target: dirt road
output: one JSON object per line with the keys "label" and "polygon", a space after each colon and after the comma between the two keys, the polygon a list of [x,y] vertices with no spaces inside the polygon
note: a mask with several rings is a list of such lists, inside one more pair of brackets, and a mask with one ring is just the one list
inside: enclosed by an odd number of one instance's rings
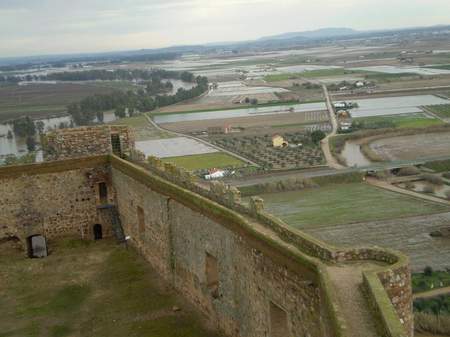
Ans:
{"label": "dirt road", "polygon": [[413,295],[413,299],[431,298],[434,297],[441,295],[450,295],[450,285],[449,287],[445,287],[431,290],[429,291],[418,293]]}
{"label": "dirt road", "polygon": [[335,169],[344,169],[345,167],[338,163],[338,162],[331,152],[329,142],[330,138],[336,135],[338,129],[338,125],[331,100],[326,85],[322,85],[325,97],[330,119],[332,126],[332,132],[325,137],[321,142],[321,147],[325,157],[328,166]]}

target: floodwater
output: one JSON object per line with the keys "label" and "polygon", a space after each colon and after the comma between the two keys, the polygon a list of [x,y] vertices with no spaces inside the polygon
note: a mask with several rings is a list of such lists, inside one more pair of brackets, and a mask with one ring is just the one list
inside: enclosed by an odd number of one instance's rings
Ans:
{"label": "floodwater", "polygon": [[214,148],[192,139],[183,137],[178,137],[176,138],[162,139],[143,141],[136,142],[136,148],[147,156],[154,156],[162,158],[191,155],[213,153],[219,151]]}
{"label": "floodwater", "polygon": [[156,123],[163,123],[182,122],[189,121],[206,120],[230,118],[255,116],[268,115],[272,115],[296,112],[305,112],[326,110],[326,106],[324,102],[320,102],[316,103],[310,103],[279,106],[274,106],[253,108],[249,108],[229,110],[212,111],[191,113],[168,114],[155,116],[154,119]]}
{"label": "floodwater", "polygon": [[[12,155],[21,156],[27,154],[26,139],[21,137],[14,135],[12,124],[0,124],[0,159],[8,155]],[[65,116],[42,119],[35,120],[35,122],[40,121],[44,122],[45,133],[53,129],[58,129],[61,123],[68,125],[70,125],[72,120],[71,116]],[[116,120],[117,119],[113,112],[104,112],[104,123],[108,123]],[[8,131],[11,131],[14,137],[10,139],[7,138]],[[43,156],[38,154],[37,160]],[[36,136],[36,140],[40,140],[38,136]]]}
{"label": "floodwater", "polygon": [[218,88],[210,91],[208,95],[212,97],[219,96],[227,96],[248,95],[259,94],[281,92],[288,92],[288,90],[282,88],[270,87],[262,87],[250,86],[252,87],[247,86],[241,82],[237,81],[233,81],[229,82],[225,82],[219,83]]}
{"label": "floodwater", "polygon": [[410,66],[401,67],[397,66],[389,66],[373,66],[363,67],[351,68],[348,70],[363,71],[370,71],[389,74],[399,74],[410,73],[427,76],[438,75],[450,74],[450,70],[438,69],[427,68]]}
{"label": "floodwater", "polygon": [[359,107],[351,110],[351,114],[352,118],[361,117],[380,116],[422,112],[421,106],[434,105],[449,104],[450,101],[433,95],[417,95],[413,96],[389,97],[382,98],[364,99],[354,101],[359,105]]}
{"label": "floodwater", "polygon": [[345,159],[347,167],[364,167],[369,166],[373,163],[365,157],[361,150],[361,146],[355,142],[349,141],[347,141],[341,153],[341,156]]}

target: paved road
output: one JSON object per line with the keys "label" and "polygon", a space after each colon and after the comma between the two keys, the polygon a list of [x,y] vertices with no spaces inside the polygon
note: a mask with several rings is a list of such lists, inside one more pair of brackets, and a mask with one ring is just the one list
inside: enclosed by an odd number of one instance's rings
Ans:
{"label": "paved road", "polygon": [[328,166],[335,169],[342,169],[346,168],[343,165],[339,164],[335,157],[331,153],[329,142],[330,138],[331,138],[337,134],[338,125],[334,111],[334,108],[331,101],[326,85],[322,85],[326,101],[327,108],[329,113],[330,120],[332,125],[332,132],[325,137],[321,142],[321,147],[325,157]]}
{"label": "paved road", "polygon": [[163,128],[153,121],[150,116],[146,115],[145,115],[147,119],[155,128],[159,130],[170,134],[179,137],[184,137],[192,139],[202,143],[206,145],[216,149],[222,152],[224,152],[232,156],[241,160],[246,163],[259,167],[260,165],[248,159],[228,150],[211,143],[203,139],[189,135],[178,132],[176,132]]}
{"label": "paved road", "polygon": [[435,90],[450,89],[450,86],[429,86],[431,87],[414,88],[392,89],[387,89],[373,90],[369,93],[370,92],[359,92],[361,93],[356,92],[352,94],[347,92],[338,92],[334,93],[333,91],[333,96],[353,96],[364,95],[385,94],[394,93],[415,92],[422,91]]}

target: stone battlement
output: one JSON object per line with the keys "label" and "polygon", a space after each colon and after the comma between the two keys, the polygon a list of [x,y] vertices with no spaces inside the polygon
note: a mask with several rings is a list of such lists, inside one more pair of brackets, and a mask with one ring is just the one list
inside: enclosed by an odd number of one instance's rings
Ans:
{"label": "stone battlement", "polygon": [[100,126],[85,127],[66,129],[61,129],[50,132],[45,135],[43,145],[45,160],[60,160],[80,157],[100,155],[105,155],[114,153],[121,157],[128,155],[134,148],[134,137],[130,128],[126,126],[116,125],[104,125]]}

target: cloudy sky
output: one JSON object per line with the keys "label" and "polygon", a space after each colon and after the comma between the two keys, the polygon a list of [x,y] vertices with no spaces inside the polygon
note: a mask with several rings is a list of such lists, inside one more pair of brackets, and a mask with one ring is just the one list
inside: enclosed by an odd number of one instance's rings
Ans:
{"label": "cloudy sky", "polygon": [[0,57],[63,53],[88,52],[151,48],[183,44],[191,44],[220,41],[233,41],[250,39],[284,32],[308,30],[326,27],[348,27],[358,29],[377,29],[444,24],[450,24],[450,0],[230,0],[0,0]]}

